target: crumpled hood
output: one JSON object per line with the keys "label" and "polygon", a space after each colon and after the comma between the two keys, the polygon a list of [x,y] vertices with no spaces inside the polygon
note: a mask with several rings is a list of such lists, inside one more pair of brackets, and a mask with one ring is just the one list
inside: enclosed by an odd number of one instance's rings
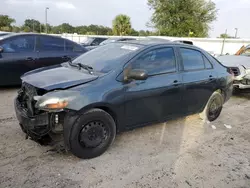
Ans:
{"label": "crumpled hood", "polygon": [[86,83],[94,80],[98,78],[98,76],[93,75],[85,73],[74,68],[69,67],[69,68],[61,66],[56,66],[58,67],[52,66],[54,67],[48,67],[42,68],[32,71],[29,72],[25,74],[21,77],[22,81],[30,84],[38,88],[45,89],[45,90],[64,89],[74,86]]}
{"label": "crumpled hood", "polygon": [[250,57],[246,56],[244,56],[238,55],[240,56],[232,55],[227,55],[223,56],[220,56],[216,58],[225,66],[229,67],[233,67],[244,66],[246,69],[250,69]]}

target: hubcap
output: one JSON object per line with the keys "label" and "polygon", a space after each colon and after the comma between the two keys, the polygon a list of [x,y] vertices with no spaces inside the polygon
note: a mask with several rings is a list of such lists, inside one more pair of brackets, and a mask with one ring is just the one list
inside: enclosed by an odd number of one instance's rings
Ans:
{"label": "hubcap", "polygon": [[210,105],[209,112],[209,117],[213,118],[217,116],[218,116],[219,112],[220,114],[221,106],[222,106],[221,103],[220,99],[217,98],[213,99],[213,100]]}
{"label": "hubcap", "polygon": [[83,127],[79,135],[80,142],[84,147],[93,148],[97,147],[98,146],[106,140],[108,135],[108,131],[105,125],[100,121],[93,121],[83,126]]}

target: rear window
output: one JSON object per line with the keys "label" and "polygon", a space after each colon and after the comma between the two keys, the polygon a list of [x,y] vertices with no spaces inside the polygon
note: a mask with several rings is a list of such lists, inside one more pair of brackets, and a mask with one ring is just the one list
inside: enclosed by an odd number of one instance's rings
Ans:
{"label": "rear window", "polygon": [[65,49],[66,51],[75,52],[87,51],[88,50],[84,50],[84,48],[77,44],[68,40],[65,40]]}

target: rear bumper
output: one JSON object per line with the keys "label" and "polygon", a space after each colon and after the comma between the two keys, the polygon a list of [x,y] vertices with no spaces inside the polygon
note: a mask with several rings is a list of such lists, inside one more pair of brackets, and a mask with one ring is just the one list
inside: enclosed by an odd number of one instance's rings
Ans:
{"label": "rear bumper", "polygon": [[234,86],[232,85],[234,84],[230,84],[226,90],[224,90],[224,103],[225,103],[229,100],[232,95]]}

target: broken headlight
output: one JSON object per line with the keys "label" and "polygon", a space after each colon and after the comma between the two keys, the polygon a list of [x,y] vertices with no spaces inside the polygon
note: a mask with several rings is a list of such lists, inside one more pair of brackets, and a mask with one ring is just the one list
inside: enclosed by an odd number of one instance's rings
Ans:
{"label": "broken headlight", "polygon": [[50,110],[56,110],[56,111],[65,109],[70,103],[72,101],[78,96],[80,95],[79,92],[75,91],[71,91],[66,90],[62,91],[56,91],[48,93],[40,97],[41,96],[35,96],[34,99],[37,100],[35,107],[39,109],[47,111]]}

